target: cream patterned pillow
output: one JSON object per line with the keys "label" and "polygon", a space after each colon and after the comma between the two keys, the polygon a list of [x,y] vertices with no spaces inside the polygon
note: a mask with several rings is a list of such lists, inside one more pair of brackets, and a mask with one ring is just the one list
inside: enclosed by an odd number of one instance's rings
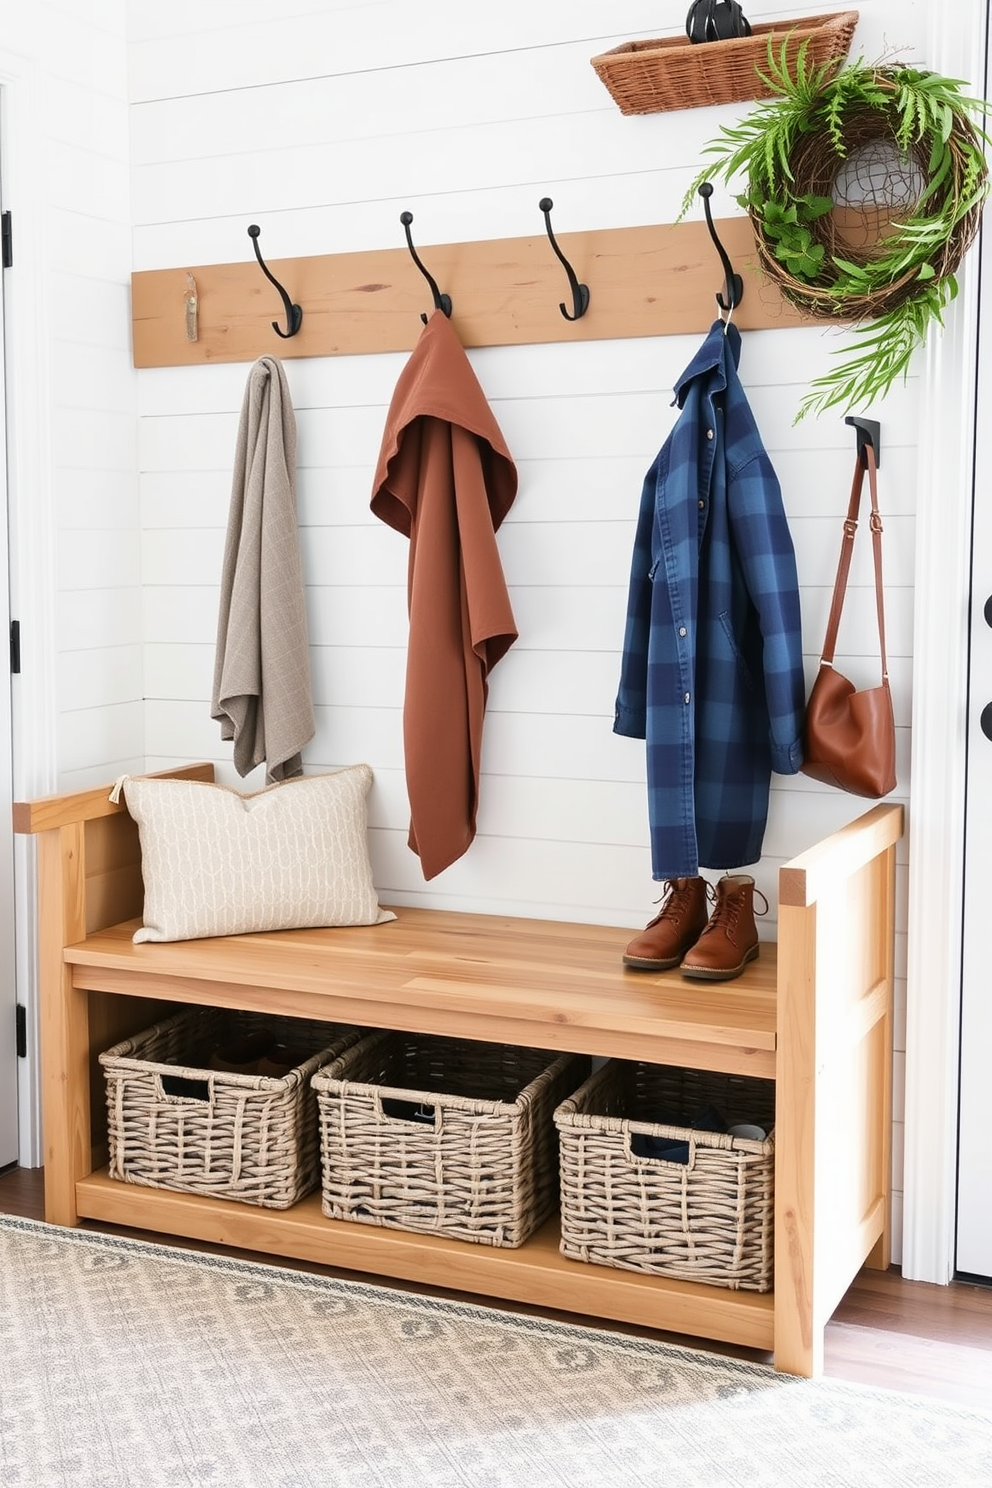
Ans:
{"label": "cream patterned pillow", "polygon": [[372,780],[371,767],[363,763],[323,775],[294,778],[251,794],[200,781],[124,776],[116,784],[110,800],[118,800],[122,789],[129,812],[138,824],[144,884],[143,927],[134,934],[134,942],[164,942],[280,929],[376,924],[396,917],[379,907],[368,854],[366,799]]}

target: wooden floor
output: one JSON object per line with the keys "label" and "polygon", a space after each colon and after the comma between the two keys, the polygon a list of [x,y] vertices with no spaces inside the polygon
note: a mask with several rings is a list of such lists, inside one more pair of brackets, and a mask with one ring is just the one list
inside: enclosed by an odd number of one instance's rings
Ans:
{"label": "wooden floor", "polygon": [[[986,1409],[992,1408],[992,1289],[958,1282],[946,1288],[904,1280],[894,1267],[888,1273],[862,1272],[848,1293],[827,1329],[825,1372],[829,1377],[911,1392]],[[41,1170],[17,1169],[0,1174],[0,1213],[43,1219],[43,1186]],[[738,1348],[721,1349],[715,1345],[591,1319],[580,1319],[588,1325],[655,1337],[763,1361],[769,1356]],[[260,1256],[263,1261],[326,1274],[353,1275],[324,1267]],[[144,1233],[144,1237],[190,1249],[212,1250],[218,1248]],[[508,1303],[508,1310],[533,1313],[541,1310]],[[119,1234],[112,1226],[86,1225]],[[405,1290],[430,1290],[406,1285]]]}

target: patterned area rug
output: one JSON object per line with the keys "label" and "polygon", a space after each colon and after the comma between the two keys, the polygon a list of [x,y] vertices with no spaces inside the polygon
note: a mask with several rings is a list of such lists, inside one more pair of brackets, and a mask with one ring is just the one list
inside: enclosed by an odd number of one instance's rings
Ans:
{"label": "patterned area rug", "polygon": [[767,1368],[625,1336],[134,1241],[0,1217],[0,1483],[5,1488],[436,1488],[884,1488],[992,1484],[992,1415],[878,1390],[784,1377]]}

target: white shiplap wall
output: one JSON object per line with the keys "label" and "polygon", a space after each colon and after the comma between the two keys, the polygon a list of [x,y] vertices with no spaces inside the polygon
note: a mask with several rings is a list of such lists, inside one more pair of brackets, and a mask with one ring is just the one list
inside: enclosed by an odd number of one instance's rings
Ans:
{"label": "white shiplap wall", "polygon": [[[22,624],[22,671],[11,683],[12,788],[18,800],[90,784],[142,765],[144,755],[135,374],[131,363],[129,289],[131,253],[127,61],[124,0],[0,0],[0,167],[3,207],[13,213],[14,263],[4,274],[3,301],[11,615]],[[17,1062],[19,1157],[27,1166],[41,1162],[33,856],[28,838],[13,844],[17,998],[27,1006],[28,1060]],[[13,1024],[0,1032],[6,1056]]]}
{"label": "white shiplap wall", "polygon": [[24,629],[24,681],[15,692],[15,736],[25,722],[18,709],[30,707],[35,726],[43,712],[56,742],[50,772],[39,750],[15,751],[15,787],[21,795],[69,787],[141,761],[143,748],[136,436],[136,378],[131,363],[128,317],[131,240],[125,6],[122,0],[85,4],[79,0],[5,0],[0,6],[0,73],[4,78],[3,150],[4,206],[13,210],[15,258],[5,282],[10,467],[12,612],[29,618],[38,586],[48,588],[55,619],[53,633],[43,632],[44,615]]}
{"label": "white shiplap wall", "polygon": [[[426,886],[408,846],[401,726],[406,629],[406,543],[368,514],[371,481],[388,402],[405,354],[286,362],[299,424],[300,516],[307,581],[318,733],[305,758],[311,771],[363,759],[374,766],[370,842],[378,887],[386,900],[641,927],[652,912],[642,744],[611,733],[631,547],[642,476],[672,424],[671,389],[698,338],[571,343],[563,321],[561,344],[475,350],[470,355],[520,469],[520,493],[499,540],[521,638],[494,673],[485,733],[479,837],[464,858]],[[504,3],[498,16],[447,0],[290,3],[278,17],[260,0],[171,5],[129,0],[135,268],[144,269],[250,257],[246,224],[259,221],[269,258],[400,245],[399,211],[414,211],[416,240],[429,264],[429,243],[526,234],[542,228],[536,200],[550,192],[561,231],[673,220],[704,143],[742,109],[705,109],[624,119],[588,65],[590,56],[628,38],[659,34],[656,3]],[[218,588],[236,426],[247,366],[147,370],[138,375],[147,764],[149,768],[212,757],[225,780],[237,780],[208,712]],[[783,488],[798,551],[809,675],[814,672],[827,612],[853,458],[854,438],[839,416],[791,423],[807,381],[825,370],[843,335],[809,330],[747,334],[741,371]],[[903,800],[909,791],[917,378],[871,411],[882,420],[887,611]],[[763,934],[774,935],[777,866],[859,812],[865,804],[802,778],[775,778],[765,856],[755,873],[772,906]],[[868,542],[857,555],[838,663],[866,686],[878,678]],[[873,58],[892,45],[918,62],[924,16],[886,0],[865,0],[854,48]],[[896,1107],[902,1115],[906,864],[899,873],[899,1014],[896,1033]],[[789,6],[748,9],[752,22],[797,13]],[[684,17],[678,6],[663,20],[674,33]],[[899,1184],[901,1120],[896,1119],[896,1188]],[[717,215],[737,210],[724,193]]]}

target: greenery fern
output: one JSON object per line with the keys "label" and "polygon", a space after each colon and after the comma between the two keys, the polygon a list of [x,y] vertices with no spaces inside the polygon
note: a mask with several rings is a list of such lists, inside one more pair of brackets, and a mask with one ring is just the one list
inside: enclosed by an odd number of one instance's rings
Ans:
{"label": "greenery fern", "polygon": [[[831,408],[864,406],[906,376],[913,356],[957,292],[954,270],[977,229],[978,216],[991,188],[983,148],[989,138],[976,121],[991,112],[987,101],[966,96],[963,82],[909,66],[864,63],[811,65],[805,42],[790,60],[787,42],[776,51],[770,38],[763,81],[773,95],[703,148],[707,162],[686,193],[680,216],[689,210],[703,181],[745,179],[745,189],[737,198],[753,221],[763,270],[780,285],[783,295],[812,316],[855,323],[853,344],[837,355],[846,358],[812,383],[796,418]],[[867,251],[838,253],[828,224],[835,200],[823,194],[823,176],[834,181],[854,145],[864,141],[869,138],[889,141],[911,174],[919,174],[924,184],[919,196]]]}

